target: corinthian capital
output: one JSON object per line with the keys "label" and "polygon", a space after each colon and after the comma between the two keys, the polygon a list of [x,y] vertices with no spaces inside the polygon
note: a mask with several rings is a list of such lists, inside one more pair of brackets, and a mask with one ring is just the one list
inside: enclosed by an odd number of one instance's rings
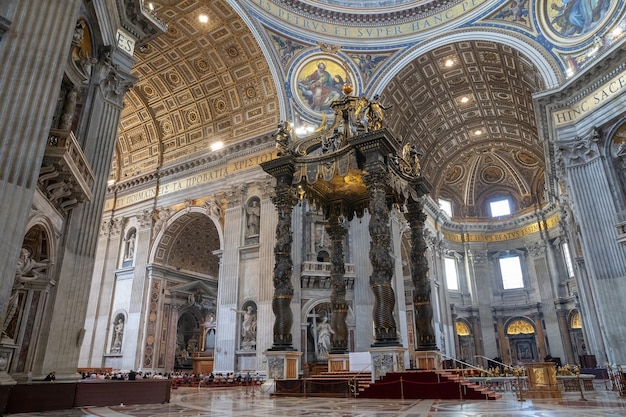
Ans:
{"label": "corinthian capital", "polygon": [[576,137],[572,142],[559,144],[557,151],[560,157],[567,166],[573,166],[587,163],[599,157],[599,144],[601,140],[601,136],[599,130],[594,127],[587,137]]}

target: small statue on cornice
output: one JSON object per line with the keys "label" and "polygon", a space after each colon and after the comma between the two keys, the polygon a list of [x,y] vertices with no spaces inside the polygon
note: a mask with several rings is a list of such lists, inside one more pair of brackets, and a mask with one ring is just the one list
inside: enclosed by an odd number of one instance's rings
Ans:
{"label": "small statue on cornice", "polygon": [[277,125],[277,130],[273,136],[275,137],[277,152],[277,156],[283,156],[291,154],[289,147],[293,141],[293,129],[290,123],[283,121]]}
{"label": "small statue on cornice", "polygon": [[413,144],[408,144],[408,143],[403,146],[402,153],[402,157],[407,164],[409,165],[410,169],[410,174],[414,176],[418,176],[421,171],[421,164],[419,158],[422,154],[418,151],[416,146]]}
{"label": "small statue on cornice", "polygon": [[383,111],[391,108],[393,106],[383,106],[379,101],[379,95],[375,95],[372,101],[370,101],[367,107],[367,111],[366,115],[368,123],[368,130],[380,130],[383,126]]}

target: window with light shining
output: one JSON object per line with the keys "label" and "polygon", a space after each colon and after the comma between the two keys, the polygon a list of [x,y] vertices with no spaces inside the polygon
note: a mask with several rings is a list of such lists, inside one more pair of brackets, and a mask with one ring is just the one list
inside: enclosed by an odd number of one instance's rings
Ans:
{"label": "window with light shining", "polygon": [[517,289],[524,288],[524,283],[520,259],[519,255],[507,257],[499,258],[500,269],[503,287],[505,290],[510,289]]}
{"label": "window with light shining", "polygon": [[452,205],[451,201],[442,199],[439,199],[438,202],[441,209],[450,217],[452,217]]}
{"label": "window with light shining", "polygon": [[507,199],[492,201],[490,203],[491,216],[496,217],[509,215],[511,214],[509,200]]}
{"label": "window with light shining", "polygon": [[454,290],[459,291],[458,273],[457,275],[456,258],[444,257],[444,263],[446,278],[446,283],[448,290]]}
{"label": "window with light shining", "polygon": [[574,270],[570,252],[569,247],[567,242],[564,242],[562,246],[563,251],[565,259],[566,267],[568,272],[568,276],[571,278],[575,277],[574,276]]}

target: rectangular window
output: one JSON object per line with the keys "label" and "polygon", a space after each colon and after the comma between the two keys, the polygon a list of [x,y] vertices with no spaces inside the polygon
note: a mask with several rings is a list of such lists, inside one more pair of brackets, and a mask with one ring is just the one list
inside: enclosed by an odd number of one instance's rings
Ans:
{"label": "rectangular window", "polygon": [[444,259],[444,263],[446,278],[446,283],[448,290],[452,290],[459,291],[459,286],[458,277],[455,258],[445,257]]}
{"label": "rectangular window", "polygon": [[570,252],[569,247],[567,242],[564,242],[562,247],[564,256],[569,278],[573,278],[574,276],[574,270]]}
{"label": "rectangular window", "polygon": [[442,199],[439,199],[438,201],[439,205],[443,212],[444,212],[450,217],[452,217],[452,205],[451,201]]}
{"label": "rectangular window", "polygon": [[509,200],[507,199],[502,199],[504,200],[490,201],[491,216],[494,217],[505,216],[511,214]]}
{"label": "rectangular window", "polygon": [[524,283],[520,260],[520,256],[513,256],[509,257],[499,258],[500,269],[502,280],[504,290],[511,289],[515,289],[524,288]]}

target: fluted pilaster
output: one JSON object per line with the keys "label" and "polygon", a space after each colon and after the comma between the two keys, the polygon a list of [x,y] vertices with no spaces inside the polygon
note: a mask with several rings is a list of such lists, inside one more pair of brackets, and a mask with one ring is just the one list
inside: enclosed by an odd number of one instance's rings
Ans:
{"label": "fluted pilaster", "polygon": [[17,1],[11,25],[3,37],[0,49],[0,97],[9,102],[0,113],[0,137],[3,144],[0,148],[0,211],[6,214],[0,218],[0,235],[4,237],[0,255],[0,270],[4,271],[0,284],[0,312],[4,317],[5,307],[10,295],[16,265],[32,203],[46,143],[61,83],[65,60],[69,51],[81,0],[62,0],[51,2],[42,2],[38,0]]}
{"label": "fluted pilaster", "polygon": [[63,261],[57,283],[57,295],[53,316],[50,321],[50,334],[55,336],[48,338],[45,351],[44,366],[50,369],[56,369],[58,373],[75,373],[80,347],[76,342],[79,334],[84,332],[83,328],[89,297],[90,284],[94,269],[96,247],[104,203],[108,175],[115,144],[124,95],[136,80],[116,64],[115,56],[106,55],[98,62],[98,72],[104,76],[92,98],[90,123],[86,131],[84,153],[92,168],[95,178],[93,189],[93,199],[78,206],[73,209],[66,227],[66,242],[62,256]]}

